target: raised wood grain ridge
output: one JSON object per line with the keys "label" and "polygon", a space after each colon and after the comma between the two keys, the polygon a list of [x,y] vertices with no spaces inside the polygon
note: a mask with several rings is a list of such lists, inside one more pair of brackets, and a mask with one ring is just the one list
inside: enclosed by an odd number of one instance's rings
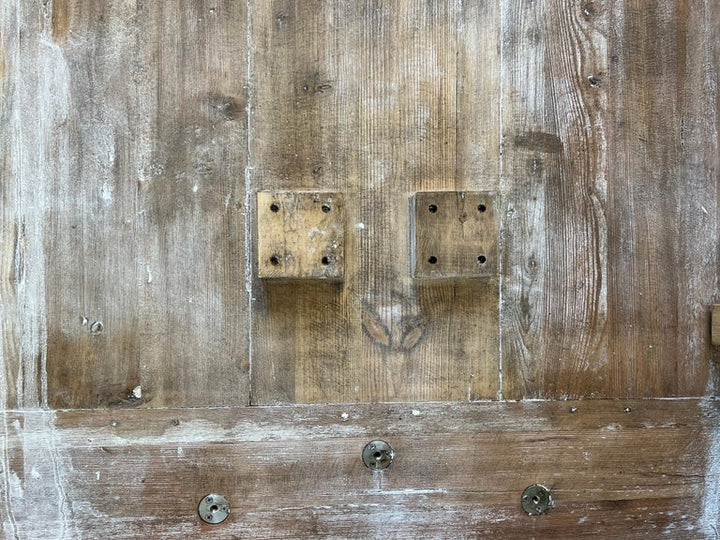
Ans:
{"label": "raised wood grain ridge", "polygon": [[[454,404],[337,405],[231,409],[4,412],[0,512],[6,537],[37,540],[63,538],[407,538],[631,538],[716,539],[720,517],[720,476],[720,409],[717,401],[597,401]],[[521,491],[537,481],[551,488],[556,504],[547,516],[526,516],[520,506]],[[376,437],[392,443],[397,456],[387,471],[369,471],[361,461],[362,446]],[[205,525],[195,513],[202,496],[217,491],[230,499],[231,515],[222,525]]]}

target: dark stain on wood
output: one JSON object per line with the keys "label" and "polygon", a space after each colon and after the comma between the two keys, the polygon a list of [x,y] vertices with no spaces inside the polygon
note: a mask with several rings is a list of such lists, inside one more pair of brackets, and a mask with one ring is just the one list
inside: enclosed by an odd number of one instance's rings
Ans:
{"label": "dark stain on wood", "polygon": [[362,312],[362,317],[361,315],[363,329],[373,340],[376,344],[386,347],[390,347],[391,343],[391,337],[390,333],[377,314],[373,312],[371,308],[365,307]]}
{"label": "dark stain on wood", "polygon": [[68,34],[71,24],[71,11],[73,0],[53,0],[52,5],[52,16],[51,20],[52,24],[52,32],[53,40],[60,42],[64,41]]}
{"label": "dark stain on wood", "polygon": [[547,153],[561,153],[563,150],[563,144],[560,138],[556,135],[548,133],[538,132],[527,132],[517,135],[514,139],[514,143],[517,147],[538,152]]}

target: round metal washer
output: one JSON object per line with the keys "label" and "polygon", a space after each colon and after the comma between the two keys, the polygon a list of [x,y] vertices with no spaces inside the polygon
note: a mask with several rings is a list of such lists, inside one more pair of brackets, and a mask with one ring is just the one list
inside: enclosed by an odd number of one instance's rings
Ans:
{"label": "round metal washer", "polygon": [[538,515],[546,513],[552,508],[553,504],[552,496],[550,490],[544,486],[539,484],[533,484],[524,490],[521,500],[522,507],[526,511],[528,515]]}
{"label": "round metal washer", "polygon": [[212,524],[218,524],[224,521],[228,516],[230,512],[230,507],[229,503],[225,497],[218,494],[212,493],[205,496],[200,502],[198,508],[198,513],[200,517],[204,522]]}
{"label": "round metal washer", "polygon": [[381,440],[376,440],[368,443],[364,448],[362,454],[362,458],[365,465],[372,470],[380,470],[385,469],[390,466],[394,458],[394,451],[390,445],[386,442]]}

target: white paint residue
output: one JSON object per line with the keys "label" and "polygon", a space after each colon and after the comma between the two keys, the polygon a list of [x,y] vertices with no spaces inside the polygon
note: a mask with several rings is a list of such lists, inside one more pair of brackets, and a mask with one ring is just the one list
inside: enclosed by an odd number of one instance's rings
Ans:
{"label": "white paint residue", "polygon": [[182,447],[178,447],[177,450],[177,454],[178,458],[184,458],[185,454],[184,455],[184,450]]}
{"label": "white paint residue", "polygon": [[[382,493],[383,496],[391,496],[395,498],[409,497],[414,496],[422,495],[439,494],[447,494],[448,490],[444,488],[424,489],[417,489],[407,488],[409,489],[393,490],[383,490]],[[381,471],[374,471],[377,472],[383,472]]]}
{"label": "white paint residue", "polygon": [[199,189],[199,185],[196,183],[195,183],[192,188],[192,192],[195,193],[197,193]]}
{"label": "white paint residue", "polygon": [[[720,538],[720,426],[716,423],[714,427],[714,431],[711,435],[710,447],[708,450],[708,461],[706,471],[703,497],[702,502],[702,514],[698,524],[701,531],[706,534],[711,538]],[[711,405],[706,405],[709,418],[717,418],[718,412],[711,410]]]}
{"label": "white paint residue", "polygon": [[101,475],[100,471],[96,471],[96,481],[99,481],[101,476]]}
{"label": "white paint residue", "polygon": [[415,416],[420,416],[421,412],[418,410],[414,409],[413,411],[412,409],[412,415]]}
{"label": "white paint residue", "polygon": [[151,284],[153,278],[151,269],[149,263],[147,266],[146,264],[147,278],[147,284]]}
{"label": "white paint residue", "polygon": [[8,484],[10,500],[17,499],[24,499],[24,490],[23,485],[18,475],[13,472],[9,472],[9,482]]}
{"label": "white paint residue", "polygon": [[139,385],[134,388],[133,387],[132,393],[135,398],[140,399],[142,398],[142,389]]}
{"label": "white paint residue", "polygon": [[101,193],[100,191],[101,198],[108,206],[112,202],[114,187],[109,184],[107,180],[106,180],[101,188]]}
{"label": "white paint residue", "polygon": [[61,444],[56,426],[55,412],[45,411],[33,413],[25,413],[21,436],[21,448],[23,448],[24,482],[23,489],[25,499],[33,501],[33,511],[43,516],[42,522],[24,521],[21,533],[31,537],[38,537],[38,532],[52,530],[55,538],[74,538],[79,537],[73,526],[66,490],[67,481],[66,475],[72,472],[72,464],[69,458],[61,452]]}
{"label": "white paint residue", "polygon": [[342,420],[347,420],[349,417],[348,413],[344,412],[341,415]]}
{"label": "white paint residue", "polygon": [[367,227],[366,226],[364,223],[360,222],[356,224],[356,229],[359,230],[363,230]]}

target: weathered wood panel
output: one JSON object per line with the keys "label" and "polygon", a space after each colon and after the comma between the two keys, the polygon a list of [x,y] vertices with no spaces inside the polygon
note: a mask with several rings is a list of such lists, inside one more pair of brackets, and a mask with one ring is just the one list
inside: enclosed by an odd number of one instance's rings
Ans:
{"label": "weathered wood panel", "polygon": [[[150,5],[127,2],[26,2],[3,2],[0,21],[1,279],[0,402],[8,407],[191,406],[332,401],[438,400],[518,397],[702,395],[716,393],[718,370],[709,346],[708,306],[718,300],[718,83],[720,7],[710,2],[664,0],[652,9],[637,1],[383,3],[379,2],[167,2]],[[348,214],[345,283],[264,283],[255,279],[253,194],[259,189],[320,189],[343,193]],[[413,281],[409,271],[409,201],[415,191],[501,190],[501,266],[498,280]],[[251,85],[250,130],[246,129],[247,84]],[[249,397],[248,373],[252,364],[253,396]]]}
{"label": "weathered wood panel", "polygon": [[[12,538],[93,538],[111,535],[118,538],[296,538],[305,537],[362,538],[460,538],[493,537],[580,538],[716,538],[720,504],[717,489],[719,474],[718,403],[710,401],[593,401],[574,402],[303,406],[280,408],[3,413],[2,511],[5,536]],[[525,516],[519,498],[525,487],[537,481],[550,487],[556,504],[547,516]],[[196,513],[199,500],[213,490],[228,496],[232,510],[227,522],[215,526],[203,525]],[[360,456],[364,443],[377,436],[393,444],[397,457],[386,471],[366,470]]]}
{"label": "weathered wood panel", "polygon": [[706,392],[711,359],[706,311],[717,294],[718,102],[717,9],[704,2],[661,2],[649,9],[644,2],[516,2],[503,3],[503,159],[502,186],[506,201],[504,275],[502,311],[503,393],[506,397],[625,396],[702,395]]}
{"label": "weathered wood panel", "polygon": [[[251,92],[249,125],[251,189],[323,189],[345,192],[347,223],[345,286],[298,282],[291,285],[256,281],[253,290],[253,403],[339,401],[436,400],[495,397],[498,387],[497,280],[418,284],[409,277],[409,199],[415,191],[495,189],[497,185],[497,102],[498,90],[497,11],[495,2],[445,3],[350,2],[275,2],[251,2]],[[483,117],[483,122],[473,121],[468,115]]]}
{"label": "weathered wood panel", "polygon": [[706,392],[710,365],[708,309],[718,295],[718,84],[718,31],[720,12],[716,2],[688,1],[660,1],[651,10],[641,1],[622,2],[613,2],[611,32],[615,37],[609,50],[611,66],[607,82],[611,92],[613,129],[608,136],[609,165],[609,231],[608,258],[612,261],[608,297],[610,344],[607,394],[645,396],[701,395]]}
{"label": "weathered wood panel", "polygon": [[502,68],[503,138],[502,188],[506,203],[503,299],[503,395],[509,397],[598,395],[604,388],[607,375],[606,324],[607,261],[606,256],[606,147],[605,88],[598,82],[606,71],[607,35],[606,14],[603,2],[527,2],[519,1],[503,2]]}
{"label": "weathered wood panel", "polygon": [[26,1],[3,3],[3,215],[2,271],[4,404],[10,407],[88,407],[145,403],[155,406],[239,405],[247,403],[248,372],[244,238],[245,103],[247,70],[246,7],[238,2],[165,2],[155,4],[58,0],[40,3]]}

